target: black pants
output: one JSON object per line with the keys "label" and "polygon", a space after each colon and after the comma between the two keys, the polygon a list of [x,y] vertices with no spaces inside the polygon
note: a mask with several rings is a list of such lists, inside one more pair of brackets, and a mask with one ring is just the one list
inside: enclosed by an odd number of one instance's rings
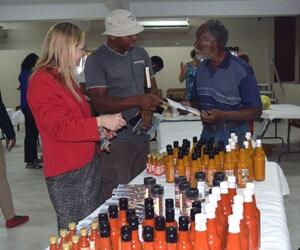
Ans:
{"label": "black pants", "polygon": [[112,196],[112,190],[118,186],[118,184],[126,184],[129,182],[146,168],[147,155],[149,151],[149,141],[141,142],[117,142],[113,140],[110,146],[110,152],[101,152],[100,157],[100,164],[102,180],[102,188],[101,186],[103,202],[104,201]]}
{"label": "black pants", "polygon": [[33,162],[33,160],[38,158],[37,148],[38,140],[38,130],[36,126],[34,118],[30,109],[29,108],[27,109],[22,111],[25,117],[25,131],[24,150],[25,156],[24,161],[27,162]]}

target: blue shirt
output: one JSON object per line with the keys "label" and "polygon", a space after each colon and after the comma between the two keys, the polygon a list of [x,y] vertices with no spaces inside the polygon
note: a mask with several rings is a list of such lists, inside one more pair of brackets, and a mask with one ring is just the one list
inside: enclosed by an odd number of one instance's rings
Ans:
{"label": "blue shirt", "polygon": [[27,94],[28,80],[31,73],[31,71],[29,70],[22,70],[19,76],[20,87],[21,95],[21,108],[22,110],[26,110],[28,108],[27,99]]}
{"label": "blue shirt", "polygon": [[194,80],[195,79],[196,67],[194,67],[192,63],[187,63],[186,81],[186,96],[187,100],[191,100],[192,99],[192,95]]}
{"label": "blue shirt", "polygon": [[227,111],[235,111],[247,108],[257,108],[261,107],[261,103],[258,85],[253,71],[252,67],[240,58],[234,56],[227,52],[223,61],[220,66],[213,70],[209,67],[210,63],[210,60],[205,60],[197,67],[196,71],[195,82],[193,88],[193,99],[197,101],[199,110],[202,111],[213,109],[217,109]]}

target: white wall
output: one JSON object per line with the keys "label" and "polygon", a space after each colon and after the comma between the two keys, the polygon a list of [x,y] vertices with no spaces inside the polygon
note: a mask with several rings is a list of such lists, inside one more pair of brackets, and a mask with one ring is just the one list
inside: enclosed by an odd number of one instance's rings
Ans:
{"label": "white wall", "polygon": [[[7,31],[7,36],[4,40],[0,38],[0,86],[4,101],[7,107],[14,107],[19,105],[19,93],[16,89],[18,85],[17,79],[21,62],[26,55],[31,52],[39,52],[44,36],[52,23],[48,22],[33,22],[31,23],[6,23],[2,24]],[[274,55],[274,31],[273,18],[224,18],[222,19],[229,30],[229,46],[239,46],[242,53],[248,54],[257,77],[258,81],[265,82],[268,77],[268,63]],[[178,82],[179,66],[181,60],[185,62],[190,60],[189,54],[194,40],[194,34],[197,27],[207,19],[201,18],[191,18],[191,30],[150,32],[146,31],[141,35],[139,44],[145,47],[150,55],[159,55],[164,59],[165,67],[157,76],[159,87],[163,89],[163,94],[169,88],[185,87]],[[99,21],[91,22],[75,22],[86,31],[87,43],[87,48],[93,49],[103,42],[103,38],[99,35],[103,32],[103,23]]]}

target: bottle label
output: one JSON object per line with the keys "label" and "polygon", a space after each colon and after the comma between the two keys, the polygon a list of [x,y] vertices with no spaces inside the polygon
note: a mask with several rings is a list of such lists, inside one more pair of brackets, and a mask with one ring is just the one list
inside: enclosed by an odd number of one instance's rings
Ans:
{"label": "bottle label", "polygon": [[238,169],[238,184],[241,188],[241,186],[245,186],[248,181],[249,173],[248,169]]}
{"label": "bottle label", "polygon": [[197,184],[197,188],[199,192],[199,199],[205,199],[205,182],[203,181],[198,181]]}

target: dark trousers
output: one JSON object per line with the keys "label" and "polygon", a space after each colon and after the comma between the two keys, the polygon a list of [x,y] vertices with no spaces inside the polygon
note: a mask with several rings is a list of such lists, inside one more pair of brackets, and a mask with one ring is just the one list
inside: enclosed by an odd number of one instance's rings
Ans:
{"label": "dark trousers", "polygon": [[146,168],[147,155],[149,151],[149,141],[141,142],[116,142],[113,140],[110,146],[110,152],[101,152],[100,157],[100,164],[102,179],[102,194],[103,202],[112,196],[112,190],[118,186],[118,184],[126,184],[129,182]]}
{"label": "dark trousers", "polygon": [[24,161],[27,162],[34,162],[32,161],[38,158],[37,148],[38,140],[38,130],[36,126],[34,118],[30,109],[22,110],[22,111],[25,117],[25,130],[24,149],[25,156]]}

